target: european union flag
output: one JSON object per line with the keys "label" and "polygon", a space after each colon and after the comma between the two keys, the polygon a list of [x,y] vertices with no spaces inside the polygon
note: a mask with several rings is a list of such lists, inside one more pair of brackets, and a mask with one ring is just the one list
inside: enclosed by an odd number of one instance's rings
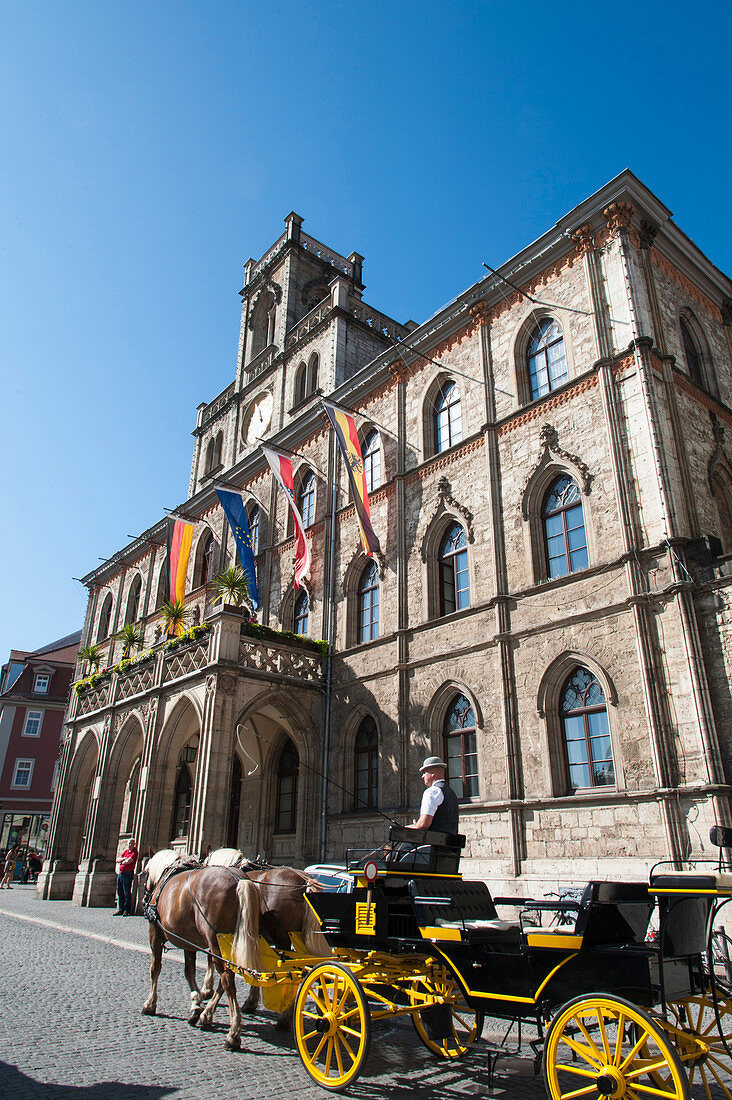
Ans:
{"label": "european union flag", "polygon": [[255,609],[259,607],[258,591],[257,587],[255,563],[250,533],[243,500],[239,493],[229,490],[216,488],[216,493],[221,503],[228,521],[236,544],[238,557],[249,586],[248,594]]}

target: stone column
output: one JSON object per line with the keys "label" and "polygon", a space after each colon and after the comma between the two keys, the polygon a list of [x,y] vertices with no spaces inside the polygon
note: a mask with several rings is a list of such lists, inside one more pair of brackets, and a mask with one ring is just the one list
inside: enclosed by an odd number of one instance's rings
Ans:
{"label": "stone column", "polygon": [[116,880],[114,860],[98,854],[108,849],[108,838],[102,835],[104,824],[100,809],[100,801],[107,796],[107,786],[110,744],[113,737],[114,725],[114,714],[109,712],[105,718],[96,771],[92,784],[90,801],[86,822],[86,830],[78,872],[75,879],[72,900],[74,904],[88,906],[113,904]]}
{"label": "stone column", "polygon": [[406,542],[406,446],[406,374],[404,361],[397,359],[388,366],[396,383],[397,460],[396,481],[397,548],[396,555],[397,588],[398,692],[397,708],[398,778],[397,804],[403,807],[408,806],[410,769],[409,762],[411,740],[410,717],[408,617],[408,558]]}

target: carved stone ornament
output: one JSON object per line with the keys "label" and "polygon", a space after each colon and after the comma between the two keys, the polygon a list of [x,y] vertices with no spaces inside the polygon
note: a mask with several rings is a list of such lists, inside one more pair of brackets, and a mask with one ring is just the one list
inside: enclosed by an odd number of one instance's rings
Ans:
{"label": "carved stone ornament", "polygon": [[715,474],[722,469],[726,475],[725,480],[732,480],[732,467],[725,451],[725,429],[714,412],[710,411],[709,413],[715,445],[707,466],[708,481],[712,495],[716,497],[717,483]]}
{"label": "carved stone ornament", "polygon": [[234,694],[236,690],[236,681],[234,677],[227,674],[219,675],[218,682],[219,690],[226,696],[230,696]]}
{"label": "carved stone ornament", "polygon": [[460,516],[464,522],[468,543],[474,544],[473,514],[453,497],[451,485],[448,479],[444,476],[439,479],[438,486],[438,502],[427,524],[421,543],[420,550],[422,561],[426,563],[428,556],[428,536],[434,525],[442,515],[451,513]]}
{"label": "carved stone ornament", "polygon": [[490,316],[490,309],[486,301],[480,301],[470,307],[470,314],[476,324],[487,324]]}
{"label": "carved stone ornament", "polygon": [[603,212],[608,228],[612,234],[616,234],[622,229],[628,229],[631,227],[634,208],[631,203],[617,202],[609,205]]}
{"label": "carved stone ornament", "polygon": [[263,297],[269,293],[273,295],[277,305],[281,304],[282,296],[282,287],[267,277],[264,281],[252,304],[250,311],[248,322],[248,329],[253,330],[259,304]]}
{"label": "carved stone ornament", "polygon": [[212,674],[207,676],[206,683],[206,694],[210,695],[214,692],[216,685],[216,676]]}
{"label": "carved stone ornament", "polygon": [[594,226],[590,223],[585,223],[579,227],[572,233],[572,237],[577,244],[577,249],[581,254],[593,251],[596,245]]}
{"label": "carved stone ornament", "polygon": [[388,364],[388,369],[393,378],[398,382],[403,380],[405,372],[405,363],[401,358],[397,358]]}
{"label": "carved stone ornament", "polygon": [[639,237],[640,247],[645,250],[650,249],[653,245],[659,228],[653,223],[646,220],[641,221]]}
{"label": "carved stone ornament", "polygon": [[541,439],[542,451],[525,484],[522,499],[522,513],[524,520],[529,520],[529,507],[530,487],[541,470],[552,462],[552,456],[562,459],[576,470],[580,478],[585,495],[589,495],[593,476],[586,465],[579,457],[568,452],[559,446],[558,433],[554,426],[545,423],[541,430]]}
{"label": "carved stone ornament", "polygon": [[732,298],[728,297],[723,298],[720,306],[723,325],[726,327],[732,327]]}

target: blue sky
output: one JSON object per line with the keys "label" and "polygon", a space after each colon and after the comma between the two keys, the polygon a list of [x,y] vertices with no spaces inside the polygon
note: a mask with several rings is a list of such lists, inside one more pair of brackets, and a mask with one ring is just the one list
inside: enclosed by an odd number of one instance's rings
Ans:
{"label": "blue sky", "polygon": [[508,258],[627,165],[672,209],[678,223],[721,269],[732,272],[732,233],[728,211],[730,6],[645,3],[524,5],[501,3],[229,3],[108,3],[7,0],[0,12],[0,210],[0,363],[3,397],[0,661],[11,648],[35,648],[82,625],[87,592],[76,580],[186,497],[196,405],[215,396],[235,375],[242,265],[268,248],[292,208],[305,218],[305,231],[344,253],[362,252],[367,301],[400,320],[422,320],[493,267]]}

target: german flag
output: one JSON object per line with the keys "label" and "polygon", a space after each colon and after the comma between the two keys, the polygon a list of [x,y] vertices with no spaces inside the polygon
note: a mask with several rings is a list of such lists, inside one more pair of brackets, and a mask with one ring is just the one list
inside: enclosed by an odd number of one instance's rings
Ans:
{"label": "german flag", "polygon": [[185,595],[185,587],[188,563],[191,549],[194,526],[182,520],[170,518],[168,522],[167,540],[170,600],[183,602]]}
{"label": "german flag", "polygon": [[379,541],[371,525],[367,486],[363,459],[354,418],[335,406],[323,401],[325,411],[332,425],[346,466],[359,525],[364,553],[369,556],[381,551]]}

